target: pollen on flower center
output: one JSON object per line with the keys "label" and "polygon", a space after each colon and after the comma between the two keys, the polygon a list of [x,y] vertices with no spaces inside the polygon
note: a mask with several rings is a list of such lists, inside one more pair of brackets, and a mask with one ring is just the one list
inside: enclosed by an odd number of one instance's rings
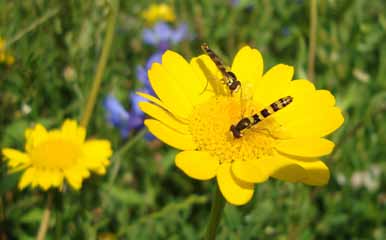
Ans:
{"label": "pollen on flower center", "polygon": [[33,150],[30,155],[33,165],[37,167],[44,168],[51,168],[64,169],[72,166],[76,164],[76,162],[79,157],[81,153],[81,146],[68,140],[62,139],[50,139],[41,143],[37,146]]}
{"label": "pollen on flower center", "polygon": [[219,159],[220,162],[228,162],[244,160],[258,159],[272,154],[274,139],[269,133],[269,124],[264,124],[264,128],[260,126],[255,126],[247,130],[243,137],[235,139],[230,132],[230,126],[238,122],[241,118],[242,113],[240,99],[236,97],[222,96],[217,96],[198,106],[194,109],[190,119],[190,128],[194,140],[201,151],[207,151]]}

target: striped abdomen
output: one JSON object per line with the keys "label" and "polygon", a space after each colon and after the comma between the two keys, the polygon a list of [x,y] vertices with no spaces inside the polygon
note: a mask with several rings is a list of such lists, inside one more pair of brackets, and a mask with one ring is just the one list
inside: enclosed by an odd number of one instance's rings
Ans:
{"label": "striped abdomen", "polygon": [[237,80],[237,79],[234,73],[230,71],[227,71],[226,67],[220,58],[215,54],[213,50],[209,48],[208,44],[204,43],[201,46],[202,50],[208,55],[215,64],[222,74],[224,78],[225,84],[227,85],[231,92],[237,91],[240,87],[241,86],[241,82]]}
{"label": "striped abdomen", "polygon": [[280,99],[271,104],[267,107],[263,109],[259,112],[249,117],[246,117],[240,120],[236,125],[232,125],[230,129],[232,133],[235,138],[240,138],[242,135],[242,131],[258,123],[280,109],[282,109],[288,105],[293,101],[293,97],[289,96],[281,98]]}

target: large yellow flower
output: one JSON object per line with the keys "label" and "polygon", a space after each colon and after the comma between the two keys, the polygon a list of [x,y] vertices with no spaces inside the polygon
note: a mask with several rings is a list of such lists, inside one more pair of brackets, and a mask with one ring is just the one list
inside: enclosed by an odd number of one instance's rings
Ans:
{"label": "large yellow flower", "polygon": [[77,190],[81,188],[83,179],[88,178],[91,171],[101,174],[105,174],[106,168],[109,164],[109,158],[112,153],[110,142],[106,140],[89,140],[85,141],[86,131],[83,127],[78,127],[76,121],[70,120],[66,120],[60,129],[47,131],[44,126],[40,124],[36,124],[34,128],[27,129],[25,133],[26,139],[25,152],[21,152],[15,149],[7,148],[1,150],[7,161],[10,171],[25,170],[19,182],[19,188],[22,189],[29,185],[33,187],[41,187],[44,191],[51,187],[61,188],[65,178],[73,188]]}
{"label": "large yellow flower", "polygon": [[[339,127],[344,120],[339,108],[335,107],[335,98],[328,90],[316,90],[313,84],[306,80],[292,80],[294,71],[293,67],[282,64],[275,65],[263,75],[263,59],[258,50],[245,46],[235,55],[231,70],[241,82],[241,90],[231,95],[228,89],[221,81],[222,76],[210,58],[204,55],[192,59],[189,63],[177,53],[168,50],[163,56],[161,64],[155,62],[148,73],[151,84],[159,99],[143,93],[138,93],[151,101],[138,103],[142,110],[154,119],[145,120],[145,124],[156,137],[173,147],[182,150],[175,158],[176,165],[190,177],[200,180],[207,180],[216,177],[219,188],[226,200],[230,203],[237,205],[246,204],[251,198],[254,191],[254,184],[264,182],[270,177],[291,182],[302,182],[306,184],[319,186],[327,183],[329,179],[329,169],[319,158],[332,152],[335,143],[323,138]],[[242,138],[234,138],[230,131],[230,126],[237,123],[244,116],[249,116],[285,96],[293,96],[292,103],[244,132]]]}

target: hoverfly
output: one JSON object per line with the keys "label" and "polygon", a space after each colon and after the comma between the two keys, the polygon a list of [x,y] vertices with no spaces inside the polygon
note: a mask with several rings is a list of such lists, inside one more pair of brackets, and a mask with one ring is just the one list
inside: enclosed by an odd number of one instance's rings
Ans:
{"label": "hoverfly", "polygon": [[212,49],[210,49],[207,43],[203,43],[201,46],[202,50],[208,55],[215,64],[222,74],[223,75],[223,79],[222,80],[224,83],[229,89],[231,93],[236,92],[240,89],[241,85],[241,83],[237,78],[235,74],[231,71],[229,71],[222,61]]}
{"label": "hoverfly", "polygon": [[[275,112],[280,110],[287,106],[293,101],[293,97],[288,96],[281,98],[251,116],[247,117],[243,117],[246,106],[242,107],[241,115],[241,119],[236,125],[231,125],[230,130],[234,138],[238,138],[242,137],[242,132],[251,127],[257,124],[264,119],[268,117]],[[202,50],[209,56],[223,75],[223,81],[230,90],[231,94],[238,91],[241,88],[247,86],[241,86],[241,82],[237,78],[235,74],[226,67],[222,61],[206,43],[203,43],[201,46]],[[242,105],[243,103],[243,94],[240,95]]]}
{"label": "hoverfly", "polygon": [[288,105],[293,101],[293,97],[289,96],[288,96],[281,98],[271,104],[267,107],[264,108],[257,113],[256,113],[251,116],[242,118],[237,124],[233,125],[231,125],[230,130],[234,138],[238,138],[242,137],[242,132],[247,129],[257,124],[264,119],[268,117],[275,112],[276,112],[282,109]]}

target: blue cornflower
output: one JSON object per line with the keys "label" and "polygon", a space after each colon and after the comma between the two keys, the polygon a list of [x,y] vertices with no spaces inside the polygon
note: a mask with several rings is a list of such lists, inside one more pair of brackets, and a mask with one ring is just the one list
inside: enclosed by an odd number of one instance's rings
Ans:
{"label": "blue cornflower", "polygon": [[230,0],[230,4],[233,6],[238,6],[240,4],[240,0]]}
{"label": "blue cornflower", "polygon": [[[130,110],[126,110],[118,100],[113,96],[109,95],[105,98],[103,103],[106,113],[106,117],[108,122],[113,126],[119,129],[122,137],[126,138],[132,130],[139,130],[144,126],[143,123],[145,116],[143,112],[139,109],[138,102],[147,101],[147,100],[134,93],[129,93],[129,100],[131,104]],[[147,72],[151,67],[154,62],[161,62],[163,52],[157,52],[150,57],[144,66],[137,66],[137,72],[136,74],[139,81],[143,84],[143,88],[137,90],[151,95],[154,95],[154,92],[151,87],[148,79]],[[148,140],[152,140],[155,138],[149,133],[144,137]]]}
{"label": "blue cornflower", "polygon": [[[148,61],[146,62],[145,66],[142,66],[138,65],[137,68],[136,74],[137,78],[143,85],[146,90],[145,91],[152,95],[155,95],[152,93],[154,93],[150,85],[150,84],[147,73],[150,68],[151,68],[152,64],[156,62],[161,63],[162,59],[162,54],[163,56],[164,51],[159,51],[149,57]],[[141,91],[143,90],[142,88]]]}
{"label": "blue cornflower", "polygon": [[167,50],[171,44],[175,44],[180,42],[191,37],[188,30],[188,26],[184,23],[175,28],[173,28],[168,24],[164,22],[159,22],[152,28],[148,28],[143,31],[143,41],[147,44],[154,46],[161,50]]}
{"label": "blue cornflower", "polygon": [[137,104],[139,101],[143,101],[143,99],[137,99],[133,96],[136,94],[130,94],[129,98],[132,100],[132,107],[130,111],[127,111],[117,99],[113,95],[108,95],[104,100],[104,106],[106,113],[106,118],[109,123],[120,130],[120,133],[123,138],[127,138],[129,134],[132,130],[137,130],[143,127],[143,123],[145,115],[140,110]]}
{"label": "blue cornflower", "polygon": [[108,95],[104,100],[103,103],[106,113],[106,118],[109,123],[115,127],[120,129],[121,136],[125,138],[128,136],[130,130],[128,125],[130,117],[129,113],[116,98],[112,95]]}

